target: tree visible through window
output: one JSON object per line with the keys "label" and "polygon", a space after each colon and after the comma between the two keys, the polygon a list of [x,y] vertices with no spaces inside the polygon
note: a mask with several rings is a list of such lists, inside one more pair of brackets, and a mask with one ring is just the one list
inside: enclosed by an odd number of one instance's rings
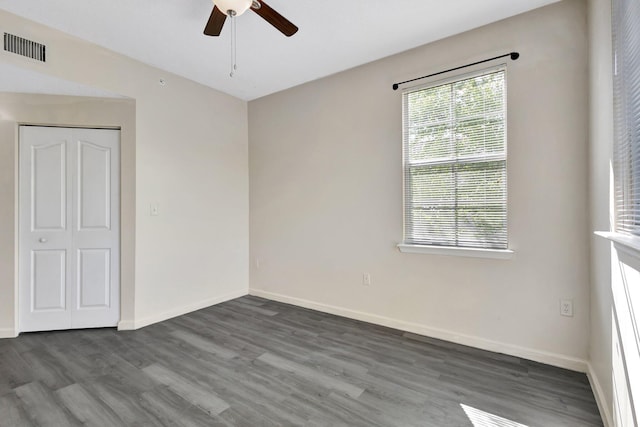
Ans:
{"label": "tree visible through window", "polygon": [[492,69],[479,74],[450,82],[405,91],[403,95],[404,182],[405,244],[500,249],[507,249],[506,144],[505,112],[506,94],[504,69]]}

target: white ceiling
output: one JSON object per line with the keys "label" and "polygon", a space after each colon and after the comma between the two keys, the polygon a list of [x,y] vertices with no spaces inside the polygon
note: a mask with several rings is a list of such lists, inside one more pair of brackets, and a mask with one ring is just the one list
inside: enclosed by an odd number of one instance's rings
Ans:
{"label": "white ceiling", "polygon": [[157,67],[188,78],[242,99],[250,100],[332,74],[551,3],[558,0],[406,0],[267,0],[268,4],[299,27],[299,32],[289,39],[249,10],[237,19],[237,57],[238,69],[234,77],[230,78],[230,27],[228,19],[220,37],[207,37],[202,33],[213,6],[209,0],[0,0],[0,8],[71,34]]}

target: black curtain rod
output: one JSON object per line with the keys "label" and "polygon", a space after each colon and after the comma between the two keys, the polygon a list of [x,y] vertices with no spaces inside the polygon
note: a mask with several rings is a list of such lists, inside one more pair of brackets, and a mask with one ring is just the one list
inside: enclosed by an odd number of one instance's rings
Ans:
{"label": "black curtain rod", "polygon": [[479,61],[469,64],[453,68],[443,71],[420,77],[409,80],[402,82],[393,84],[393,90],[397,90],[400,85],[426,78],[446,73],[464,68],[487,62],[502,58],[509,56],[511,60],[517,60],[520,55],[518,52],[513,52],[506,54],[483,60]]}

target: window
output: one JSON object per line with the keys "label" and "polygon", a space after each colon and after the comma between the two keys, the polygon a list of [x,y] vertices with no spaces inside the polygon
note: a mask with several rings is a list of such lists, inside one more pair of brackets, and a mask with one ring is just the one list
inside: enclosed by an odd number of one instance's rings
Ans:
{"label": "window", "polygon": [[403,93],[404,211],[404,244],[484,249],[507,249],[506,122],[506,93],[505,68],[501,67],[456,80],[416,89],[409,89]]}
{"label": "window", "polygon": [[613,5],[613,20],[612,24],[614,43],[614,123],[615,131],[614,158],[615,211],[615,231],[640,237],[640,44],[640,3],[636,0],[614,0]]}

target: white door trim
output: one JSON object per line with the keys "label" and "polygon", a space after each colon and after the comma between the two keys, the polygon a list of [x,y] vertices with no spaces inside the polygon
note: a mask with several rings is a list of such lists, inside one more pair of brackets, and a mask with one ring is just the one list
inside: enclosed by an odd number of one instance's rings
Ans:
{"label": "white door trim", "polygon": [[[16,244],[18,248],[16,260],[16,332],[40,330],[117,326],[120,316],[120,129],[50,126],[19,125],[16,155],[17,172],[16,183]],[[38,190],[33,183],[27,188],[22,183],[35,178],[30,168],[37,170],[36,160],[27,159],[28,150],[34,153],[39,150],[52,152],[37,160],[42,164],[52,162],[54,182],[60,181],[59,185],[48,186],[49,180],[42,181],[47,190],[39,193],[48,207],[51,201],[65,207],[63,216],[57,215],[57,208],[52,211],[55,224],[36,228],[33,217],[40,214],[33,208],[30,214],[22,211],[33,204]],[[64,271],[64,288],[60,286],[60,292],[49,293],[50,287],[45,287],[42,294],[34,294],[34,277],[42,277],[45,283]],[[32,259],[37,255],[44,265],[51,265],[53,274],[36,273],[24,260]],[[58,312],[69,311],[69,320],[49,323],[45,320],[50,313],[55,320]],[[27,310],[44,320],[44,324],[33,323],[24,317]],[[34,310],[37,300],[31,296],[45,295],[46,303],[38,310]],[[37,146],[35,140],[24,142],[23,131],[38,139]],[[65,266],[54,267],[66,257]],[[64,142],[49,143],[49,139]],[[23,284],[26,277],[31,285]],[[48,304],[53,312],[47,313]],[[62,238],[63,243],[53,241]]]}

